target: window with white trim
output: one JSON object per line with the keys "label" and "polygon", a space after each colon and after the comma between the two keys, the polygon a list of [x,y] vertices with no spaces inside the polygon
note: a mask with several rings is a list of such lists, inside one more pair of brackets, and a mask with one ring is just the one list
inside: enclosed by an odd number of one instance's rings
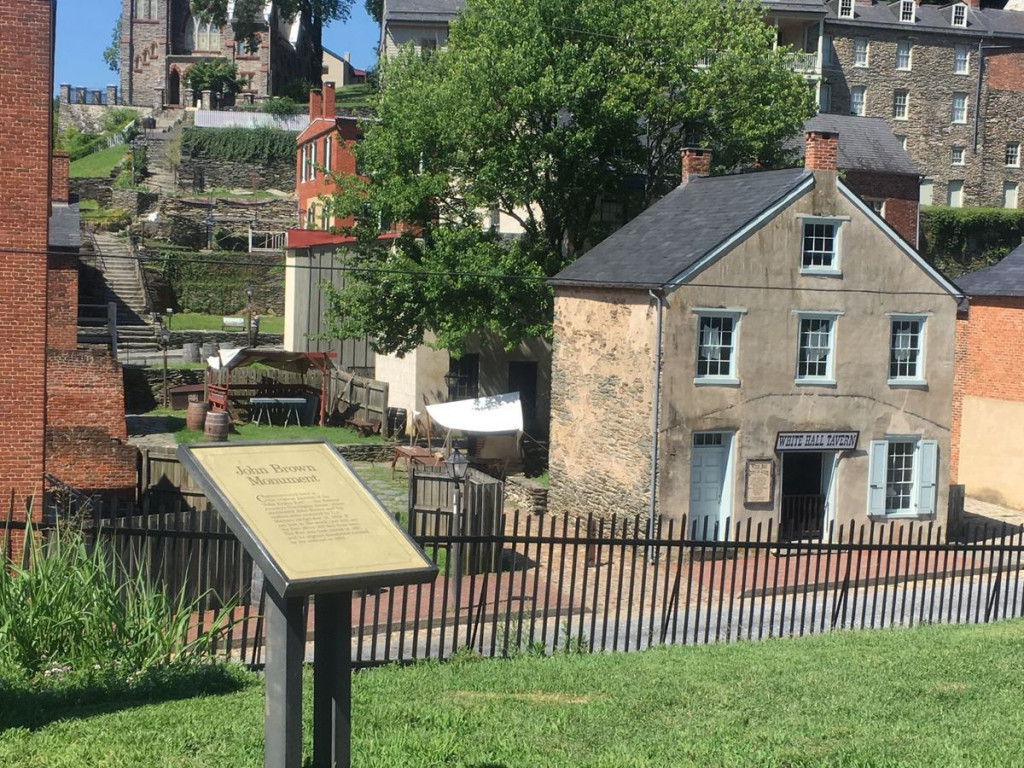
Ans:
{"label": "window with white trim", "polygon": [[891,323],[888,378],[890,384],[924,383],[923,362],[925,317],[896,315],[891,318]]}
{"label": "window with white trim", "polygon": [[798,313],[798,349],[796,379],[796,383],[834,383],[834,352],[836,313]]}
{"label": "window with white trim", "polygon": [[951,165],[957,166],[961,166],[965,165],[965,146],[953,146],[951,149],[950,159]]}
{"label": "window with white trim", "polygon": [[1005,165],[1011,167],[1020,167],[1020,143],[1016,142],[1011,142],[1006,144],[1005,157]]}
{"label": "window with white trim", "polygon": [[895,62],[895,66],[897,70],[910,71],[912,68],[912,58],[911,60],[912,45],[910,41],[902,40],[897,43]]}
{"label": "window with white trim", "polygon": [[953,5],[952,12],[952,22],[953,26],[962,27],[967,27],[967,9],[965,5],[961,4]]}
{"label": "window with white trim", "polygon": [[899,7],[899,19],[901,23],[914,23],[915,19],[915,4],[914,0],[901,0]]}
{"label": "window with white trim", "polygon": [[854,66],[862,68],[869,66],[869,44],[867,39],[855,39],[853,43],[853,56]]}
{"label": "window with white trim", "polygon": [[697,312],[697,352],[695,381],[699,382],[738,383],[736,360],[738,341],[739,312],[719,312],[702,310]]}
{"label": "window with white trim", "polygon": [[332,172],[333,141],[333,137],[329,135],[324,138],[324,167],[326,172]]}
{"label": "window with white trim", "polygon": [[314,142],[309,145],[310,153],[309,151],[310,157],[309,172],[308,176],[309,180],[315,180],[317,173],[317,151],[318,147],[316,142]]}
{"label": "window with white trim", "polygon": [[951,180],[947,182],[947,206],[957,208],[963,207],[963,192],[964,180]]}
{"label": "window with white trim", "polygon": [[960,92],[953,93],[952,101],[951,122],[959,124],[963,124],[967,123],[968,113],[968,97],[966,93]]}
{"label": "window with white trim", "polygon": [[935,514],[938,471],[938,443],[933,440],[925,440],[917,435],[893,435],[881,440],[871,441],[869,449],[868,514],[874,517],[909,517],[930,516]]}
{"label": "window with white trim", "polygon": [[864,116],[866,112],[866,86],[854,86],[850,91],[850,113],[854,115]]}
{"label": "window with white trim", "polygon": [[899,120],[904,120],[908,119],[909,113],[909,91],[904,89],[898,89],[894,91],[893,100],[893,118]]}
{"label": "window with white trim", "polygon": [[907,149],[907,135],[895,134],[894,135],[898,142],[899,141],[902,148],[905,152]]}
{"label": "window with white trim", "polygon": [[308,178],[308,144],[303,144],[301,148],[300,165],[300,181],[305,182]]}
{"label": "window with white trim", "polygon": [[959,75],[966,75],[970,74],[970,48],[966,45],[956,45],[954,50],[953,73]]}
{"label": "window with white trim", "polygon": [[821,39],[822,63],[825,66],[830,66],[834,63],[833,40],[832,35],[823,35]]}
{"label": "window with white trim", "polygon": [[932,179],[922,178],[919,187],[919,204],[925,206],[932,205],[934,198],[934,182]]}
{"label": "window with white trim", "polygon": [[807,218],[803,219],[801,253],[801,272],[835,274],[839,273],[839,236],[840,222],[834,219]]}
{"label": "window with white trim", "polygon": [[1003,207],[1007,209],[1017,209],[1019,206],[1019,187],[1018,182],[1012,181],[1003,181]]}
{"label": "window with white trim", "polygon": [[842,18],[854,18],[854,0],[839,0],[838,12],[838,16]]}

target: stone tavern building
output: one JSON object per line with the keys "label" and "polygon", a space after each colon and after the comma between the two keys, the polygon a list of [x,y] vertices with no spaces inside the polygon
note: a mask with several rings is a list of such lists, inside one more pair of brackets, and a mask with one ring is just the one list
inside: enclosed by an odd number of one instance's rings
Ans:
{"label": "stone tavern building", "polygon": [[842,181],[837,170],[841,134],[808,132],[804,168],[705,178],[710,162],[701,149],[683,153],[683,184],[556,276],[550,444],[550,509],[556,513],[685,516],[698,537],[723,537],[726,525],[762,525],[776,539],[805,539],[820,536],[832,525],[919,521],[944,524],[947,516],[952,412],[954,339],[960,293]]}
{"label": "stone tavern building", "polygon": [[[925,205],[1020,207],[1024,177],[1021,146],[1024,142],[1024,0],[975,0],[944,5],[921,5],[911,0],[878,3],[872,0],[766,0],[765,22],[777,30],[777,44],[792,47],[791,67],[804,76],[816,93],[821,113],[878,117],[886,120],[922,173],[919,201]],[[384,0],[379,55],[390,56],[402,44],[422,50],[445,45],[448,25],[465,7],[465,0]]]}
{"label": "stone tavern building", "polygon": [[[300,20],[280,18],[269,2],[258,20],[259,49],[251,54],[243,44],[236,42],[230,29],[203,23],[193,15],[189,0],[122,0],[120,67],[122,101],[126,104],[147,107],[156,106],[191,107],[200,96],[189,92],[186,83],[188,69],[197,61],[226,58],[236,64],[240,75],[247,83],[240,95],[257,99],[280,93],[289,83],[310,71],[309,60],[313,54],[308,35]],[[229,0],[229,12],[235,3]]]}

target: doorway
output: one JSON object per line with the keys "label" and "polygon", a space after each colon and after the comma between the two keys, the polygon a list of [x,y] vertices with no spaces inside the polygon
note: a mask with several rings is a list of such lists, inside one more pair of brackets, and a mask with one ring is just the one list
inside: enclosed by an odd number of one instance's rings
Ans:
{"label": "doorway", "polygon": [[171,69],[168,79],[168,91],[167,93],[168,105],[173,106],[179,106],[181,103],[181,80],[179,71],[176,69]]}
{"label": "doorway", "polygon": [[731,474],[730,450],[732,442],[732,433],[714,432],[693,433],[690,474],[690,500],[686,536],[698,540],[718,540],[726,537],[731,510],[731,483],[727,481]]}
{"label": "doorway", "polygon": [[524,421],[524,428],[527,433],[536,434],[537,418],[537,395],[538,363],[534,361],[509,361],[508,366],[508,392],[519,392]]}
{"label": "doorway", "polygon": [[790,541],[821,538],[826,528],[835,469],[835,452],[784,452],[782,463],[782,489],[780,531],[780,539]]}

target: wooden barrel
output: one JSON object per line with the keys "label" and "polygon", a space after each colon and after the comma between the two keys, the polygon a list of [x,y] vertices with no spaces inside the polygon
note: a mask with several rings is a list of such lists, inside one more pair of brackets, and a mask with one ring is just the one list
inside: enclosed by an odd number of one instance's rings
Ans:
{"label": "wooden barrel", "polygon": [[199,344],[195,343],[184,343],[182,347],[182,358],[184,363],[198,363],[202,361],[200,354]]}
{"label": "wooden barrel", "polygon": [[220,442],[227,441],[230,425],[227,411],[211,411],[207,413],[205,420],[204,439],[208,442]]}
{"label": "wooden barrel", "polygon": [[209,404],[205,401],[199,401],[195,402],[189,402],[187,408],[186,421],[186,425],[189,430],[199,430],[204,428],[206,417],[209,410]]}

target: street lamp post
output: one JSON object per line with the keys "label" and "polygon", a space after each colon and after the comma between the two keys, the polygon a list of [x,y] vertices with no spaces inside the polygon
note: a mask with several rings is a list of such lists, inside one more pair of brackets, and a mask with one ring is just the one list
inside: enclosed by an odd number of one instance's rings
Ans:
{"label": "street lamp post", "polygon": [[247,304],[247,331],[248,347],[256,347],[253,330],[253,300],[252,302],[253,292],[251,286],[246,288]]}
{"label": "street lamp post", "polygon": [[445,458],[444,463],[449,476],[454,480],[454,502],[452,526],[452,531],[454,540],[451,550],[454,560],[452,570],[454,581],[455,611],[455,625],[454,636],[457,644],[462,585],[463,567],[463,543],[459,540],[463,535],[463,518],[461,506],[461,498],[462,484],[466,476],[469,462],[456,448]]}

